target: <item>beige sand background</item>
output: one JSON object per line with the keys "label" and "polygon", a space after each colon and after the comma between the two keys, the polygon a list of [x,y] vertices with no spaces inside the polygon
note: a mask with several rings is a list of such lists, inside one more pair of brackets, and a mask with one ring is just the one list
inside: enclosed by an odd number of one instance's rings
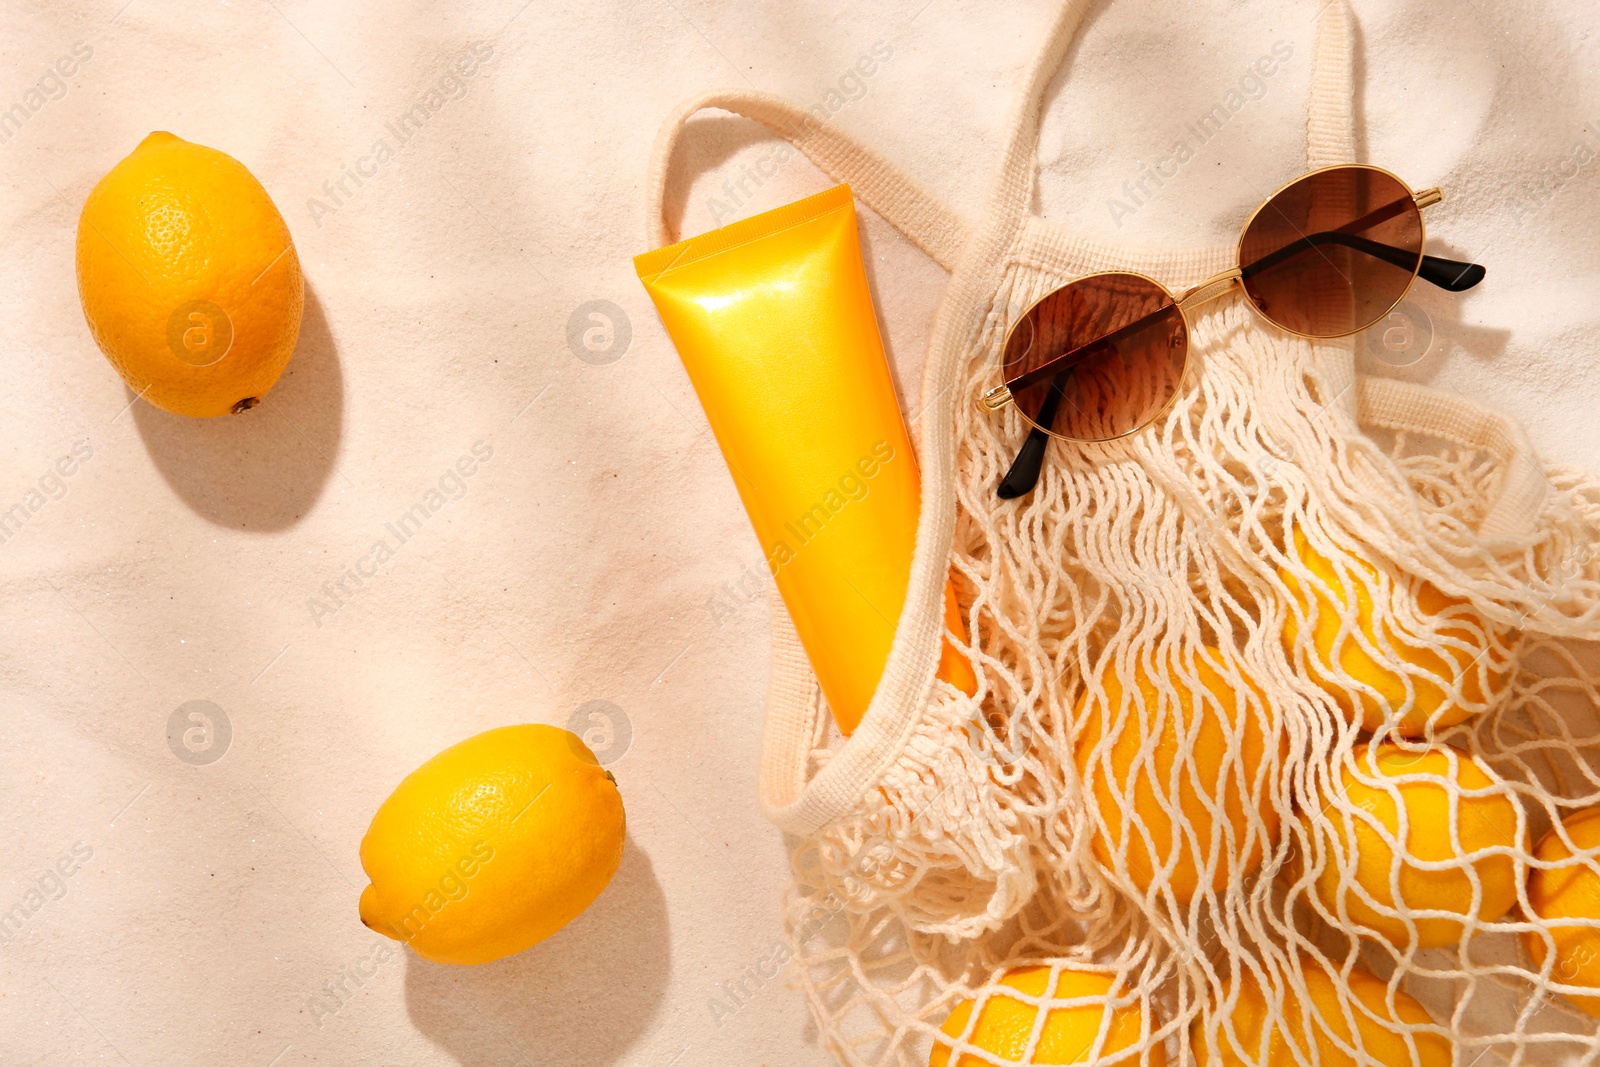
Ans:
{"label": "beige sand background", "polygon": [[[677,100],[713,86],[750,85],[824,107],[968,215],[978,212],[1016,84],[1054,3],[963,0],[539,2],[453,4],[8,0],[0,14],[0,510],[25,507],[0,544],[0,909],[23,915],[0,933],[0,1063],[296,1066],[300,1064],[824,1064],[803,1006],[772,959],[786,869],[782,840],[756,812],[753,789],[771,598],[754,541],[687,381],[628,262],[643,246],[644,163],[659,120]],[[1449,196],[1428,218],[1436,249],[1487,263],[1489,281],[1466,297],[1418,291],[1409,306],[1434,339],[1366,367],[1450,386],[1522,418],[1546,456],[1600,467],[1599,9],[1584,0],[1358,0],[1365,157]],[[1043,140],[1041,210],[1081,230],[1149,246],[1227,240],[1262,193],[1299,173],[1314,2],[1116,0],[1098,4],[1056,87]],[[199,423],[133,400],[93,346],[76,302],[72,242],[78,210],[94,182],[153,128],[221,148],[245,162],[270,190],[293,230],[310,289],[300,347],[281,385],[247,416]],[[444,969],[401,952],[357,923],[358,843],[374,808],[404,774],[446,744],[507,721],[577,721],[618,776],[628,809],[630,840],[618,879],[580,921],[529,953],[478,969]],[[823,188],[822,177],[747,124],[721,117],[691,135],[674,207],[691,233]],[[942,274],[870,214],[863,225],[881,316],[908,403]],[[1277,44],[1292,55],[1153,197],[1123,212],[1109,205]],[[403,545],[385,527],[436,489],[440,505]],[[394,557],[374,567],[372,544],[388,536]],[[390,129],[422,100],[426,121]],[[477,449],[472,477],[448,474]]]}

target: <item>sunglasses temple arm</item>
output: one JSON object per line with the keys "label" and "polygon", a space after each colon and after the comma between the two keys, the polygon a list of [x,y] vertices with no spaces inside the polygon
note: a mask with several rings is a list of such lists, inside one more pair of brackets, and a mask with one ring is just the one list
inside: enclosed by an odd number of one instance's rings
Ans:
{"label": "sunglasses temple arm", "polygon": [[1452,260],[1424,254],[1419,265],[1418,276],[1429,283],[1451,292],[1461,292],[1472,288],[1484,279],[1487,271],[1482,265]]}
{"label": "sunglasses temple arm", "polygon": [[1013,396],[1028,387],[1053,378],[1063,370],[1069,370],[1094,352],[1138,334],[1161,320],[1165,313],[1174,304],[1166,303],[1150,313],[1107,335],[1068,351],[1042,364],[1038,367],[1006,383],[1008,389]]}
{"label": "sunglasses temple arm", "polygon": [[[997,495],[1003,499],[1014,499],[1030,492],[1036,487],[1050,436],[1038,426],[1034,426],[1018,452],[1016,457],[997,488]],[[1061,369],[1053,380],[1050,391],[1038,414],[1039,425],[1053,425],[1063,391],[1063,384],[1075,369],[1070,366]]]}
{"label": "sunglasses temple arm", "polygon": [[1466,291],[1482,281],[1487,271],[1480,265],[1423,255],[1418,261],[1416,253],[1342,231],[1324,231],[1305,236],[1241,268],[1241,278],[1248,278],[1278,265],[1298,255],[1323,245],[1342,245],[1405,270],[1414,270],[1423,280],[1452,292]]}

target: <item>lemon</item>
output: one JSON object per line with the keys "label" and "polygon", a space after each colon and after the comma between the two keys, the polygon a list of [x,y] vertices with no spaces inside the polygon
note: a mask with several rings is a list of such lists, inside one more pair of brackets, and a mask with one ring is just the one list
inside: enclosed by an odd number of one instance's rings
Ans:
{"label": "lemon", "polygon": [[[1113,1007],[1104,1002],[1048,1009],[1032,1057],[1025,1062],[1041,1065],[1061,1065],[1087,1061],[1104,1024],[1107,1031],[1100,1053],[1102,1059],[1138,1044],[1143,1038],[1143,1011],[1136,1005]],[[989,994],[965,1043],[1005,1062],[1021,1062],[1040,1009],[1029,1003],[998,993]],[[1115,983],[1109,974],[1064,968],[1060,970],[1053,997],[1058,1000],[1094,997],[1110,999]],[[1044,997],[1052,968],[1042,965],[1014,969],[1003,975],[998,984],[1037,999]],[[958,1003],[940,1027],[942,1033],[959,1040],[967,1026],[975,1003],[969,998]],[[949,1067],[953,1046],[935,1040],[929,1062],[931,1067]],[[1165,1067],[1165,1049],[1158,1043],[1147,1051],[1143,1064],[1147,1067]],[[968,1053],[962,1055],[955,1067],[990,1067],[990,1062]]]}
{"label": "lemon", "polygon": [[[1177,700],[1161,706],[1157,684],[1141,662],[1137,669],[1136,694],[1128,692],[1109,659],[1098,680],[1106,698],[1091,701],[1092,687],[1078,699],[1074,763],[1097,808],[1092,849],[1103,865],[1127,876],[1142,892],[1159,882],[1158,873],[1170,868],[1166,880],[1179,904],[1188,902],[1201,884],[1201,869],[1211,871],[1205,882],[1219,893],[1234,875],[1245,876],[1260,864],[1264,848],[1276,843],[1281,823],[1263,770],[1269,732],[1277,742],[1279,767],[1288,751],[1288,739],[1276,719],[1265,723],[1265,700],[1256,689],[1249,704],[1229,685],[1219,650],[1208,648],[1193,657],[1189,674],[1199,678],[1205,694],[1201,697],[1174,671],[1161,671],[1159,688],[1170,689]],[[1230,735],[1237,735],[1238,755],[1228,761]]]}
{"label": "lemon", "polygon": [[80,301],[93,338],[131,390],[160,407],[185,416],[211,417],[254,407],[277,380],[294,351],[305,300],[301,267],[286,224],[263,187],[242,164],[222,152],[155,131],[99,181],[89,195],[79,218],[76,258]]}
{"label": "lemon", "polygon": [[[1319,1061],[1322,1067],[1355,1067],[1363,1062],[1391,1067],[1451,1067],[1452,1044],[1440,1034],[1411,1030],[1417,1055],[1407,1046],[1406,1031],[1411,1027],[1432,1025],[1434,1021],[1421,1004],[1403,991],[1395,991],[1395,1012],[1388,1009],[1386,984],[1364,969],[1353,968],[1347,981],[1334,969],[1309,956],[1300,959],[1299,970],[1311,1003],[1309,1013],[1304,1013],[1301,998],[1293,989],[1286,989],[1276,1019],[1269,1010],[1269,1001],[1252,976],[1226,982],[1218,1007],[1196,1019],[1191,1030],[1191,1043],[1198,1064],[1207,1067],[1213,1054],[1206,1041],[1207,1030],[1212,1030],[1220,1052],[1215,1067],[1291,1067]],[[1370,1059],[1362,1061],[1339,1045],[1362,1049]],[[1357,1023],[1353,1036],[1346,1013]],[[1312,1046],[1321,1054],[1318,1060],[1312,1060]]]}
{"label": "lemon", "polygon": [[[1600,990],[1600,927],[1560,924],[1560,919],[1600,920],[1600,873],[1596,873],[1594,857],[1587,860],[1576,857],[1554,828],[1541,839],[1534,854],[1538,861],[1552,866],[1534,869],[1528,879],[1527,893],[1534,920],[1543,922],[1558,954],[1551,970],[1551,980],[1562,984]],[[1589,808],[1570,815],[1561,822],[1569,839],[1581,850],[1600,849],[1600,808]],[[1524,934],[1525,944],[1537,968],[1544,966],[1548,950],[1544,936],[1535,929]],[[1567,995],[1569,1000],[1584,1013],[1600,1018],[1600,996]]]}
{"label": "lemon", "polygon": [[[1437,745],[1417,753],[1388,742],[1378,746],[1375,761],[1364,746],[1353,756],[1359,775],[1347,765],[1340,770],[1339,789],[1358,810],[1350,814],[1328,802],[1315,817],[1301,815],[1308,837],[1314,835],[1328,847],[1327,859],[1312,887],[1326,909],[1338,918],[1341,895],[1345,914],[1368,936],[1376,935],[1403,949],[1412,939],[1405,922],[1368,902],[1404,913],[1443,912],[1444,916],[1413,917],[1418,947],[1457,945],[1465,935],[1463,920],[1470,914],[1487,923],[1503,917],[1518,900],[1515,860],[1505,852],[1489,853],[1484,850],[1516,847],[1526,852],[1526,833],[1519,837],[1517,804],[1503,788],[1502,780],[1480,760],[1451,746]],[[1452,821],[1450,784],[1469,792],[1458,797]],[[1407,832],[1402,846],[1399,827],[1399,808],[1405,809]],[[1391,891],[1391,875],[1398,869],[1399,899]],[[1411,861],[1453,864],[1442,868],[1424,868]],[[1420,777],[1418,781],[1384,783],[1383,778]],[[1474,907],[1472,873],[1482,889]],[[1341,864],[1349,873],[1349,884],[1341,888]],[[1398,791],[1398,807],[1390,789]]]}
{"label": "lemon", "polygon": [[623,805],[615,781],[574,733],[544,725],[517,725],[486,731],[442,751],[405,778],[377,811],[360,847],[361,862],[371,882],[362,892],[359,905],[361,921],[378,932],[409,944],[420,956],[439,963],[480,964],[522,951],[554,933],[588,907],[610,881],[621,859],[625,829]]}
{"label": "lemon", "polygon": [[[1349,552],[1339,552],[1337,562],[1310,545],[1298,527],[1292,536],[1296,555],[1314,579],[1309,595],[1294,572],[1284,567],[1278,571],[1300,611],[1289,611],[1282,635],[1291,660],[1302,639],[1300,616],[1315,614],[1306,661],[1312,678],[1334,698],[1348,720],[1372,732],[1387,724],[1401,736],[1414,737],[1464,721],[1503,691],[1510,666],[1503,633],[1497,633],[1462,600],[1450,598],[1429,582],[1401,583],[1397,596],[1414,596],[1416,612],[1427,624],[1417,633],[1394,618],[1386,605],[1374,605],[1381,578],[1377,567]],[[1342,613],[1352,614],[1353,629],[1343,626]],[[1407,678],[1411,684],[1413,700],[1407,708]]]}

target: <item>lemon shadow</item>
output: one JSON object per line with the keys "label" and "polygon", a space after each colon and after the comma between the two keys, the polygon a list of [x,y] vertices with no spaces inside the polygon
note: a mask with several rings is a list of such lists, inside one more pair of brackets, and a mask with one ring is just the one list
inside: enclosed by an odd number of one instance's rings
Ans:
{"label": "lemon shadow", "polygon": [[647,856],[629,836],[617,874],[595,902],[573,922],[543,942],[515,956],[479,966],[437,965],[406,951],[406,1001],[412,1025],[466,1067],[524,1063],[597,1067],[615,1062],[644,1031],[661,1006],[670,970],[669,932],[665,896]]}
{"label": "lemon shadow", "polygon": [[342,432],[343,384],[334,341],[318,298],[308,284],[297,347],[280,380],[254,409],[235,415],[201,419],[172,414],[127,393],[135,423],[153,462],[171,488],[196,514],[220,526],[258,531],[282,530],[295,524],[315,505],[331,475]]}

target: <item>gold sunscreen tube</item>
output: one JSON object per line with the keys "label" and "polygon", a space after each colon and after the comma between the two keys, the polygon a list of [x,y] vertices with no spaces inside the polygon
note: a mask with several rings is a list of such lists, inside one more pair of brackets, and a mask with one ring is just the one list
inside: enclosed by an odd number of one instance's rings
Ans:
{"label": "gold sunscreen tube", "polygon": [[[853,197],[846,184],[814,196],[635,258],[635,266],[688,372],[762,547],[768,565],[840,730],[849,735],[859,724],[881,677],[905,599],[921,500],[917,467],[886,360],[861,255]],[[970,663],[946,640],[938,675],[971,696],[977,684]],[[947,629],[967,640],[949,582],[944,596]]]}

